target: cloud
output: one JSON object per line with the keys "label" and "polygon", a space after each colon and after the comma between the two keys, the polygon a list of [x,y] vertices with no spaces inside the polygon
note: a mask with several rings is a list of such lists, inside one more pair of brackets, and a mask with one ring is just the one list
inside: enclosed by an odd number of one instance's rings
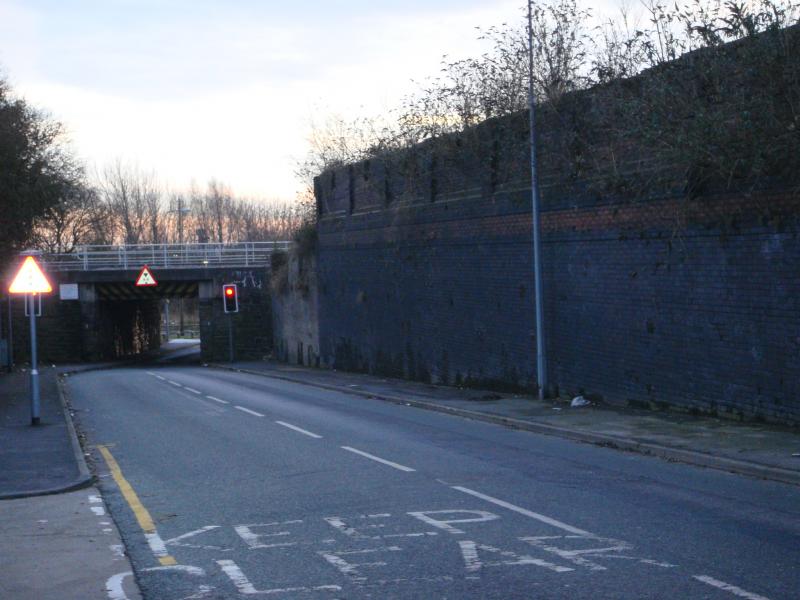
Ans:
{"label": "cloud", "polygon": [[321,3],[275,3],[271,2],[97,1],[8,3],[0,0],[0,55],[17,90],[38,106],[48,109],[68,126],[79,154],[98,166],[119,157],[153,169],[174,187],[186,187],[192,178],[202,183],[214,176],[246,195],[291,198],[300,186],[294,179],[294,157],[303,157],[310,120],[322,110],[350,116],[383,112],[415,87],[410,81],[437,74],[443,53],[456,57],[475,55],[482,51],[474,28],[522,19],[521,2],[464,0]]}

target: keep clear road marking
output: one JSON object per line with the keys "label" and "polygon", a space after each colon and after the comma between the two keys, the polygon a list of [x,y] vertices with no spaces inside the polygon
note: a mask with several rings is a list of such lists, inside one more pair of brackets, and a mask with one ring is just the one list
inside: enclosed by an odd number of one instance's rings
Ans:
{"label": "keep clear road marking", "polygon": [[452,488],[515,512],[576,535],[590,537],[596,537],[592,533],[572,526],[538,513],[534,512],[504,501],[461,486],[452,486]]}
{"label": "keep clear road marking", "polygon": [[229,402],[225,400],[220,399],[216,397],[208,395],[206,395],[206,398],[217,402],[223,404],[229,404]]}
{"label": "keep clear road marking", "polygon": [[117,462],[107,447],[102,445],[97,447],[104,458],[115,481],[134,514],[140,527],[143,531],[148,544],[162,566],[176,565],[177,561],[167,552],[165,544],[158,534],[151,516],[132,487],[123,475]]}
{"label": "keep clear road marking", "polygon": [[742,589],[736,586],[726,583],[705,575],[695,575],[693,578],[709,585],[728,592],[734,595],[750,600],[769,600],[768,598]]}
{"label": "keep clear road marking", "polygon": [[310,437],[318,439],[322,439],[322,436],[288,423],[281,421],[274,421],[278,424]]}
{"label": "keep clear road marking", "polygon": [[249,409],[238,405],[234,405],[234,408],[252,415],[259,417],[264,417],[265,415]]}
{"label": "keep clear road marking", "polygon": [[341,446],[341,448],[351,452],[402,471],[407,472],[414,472],[415,469],[390,461],[381,458],[357,449],[347,446]]}

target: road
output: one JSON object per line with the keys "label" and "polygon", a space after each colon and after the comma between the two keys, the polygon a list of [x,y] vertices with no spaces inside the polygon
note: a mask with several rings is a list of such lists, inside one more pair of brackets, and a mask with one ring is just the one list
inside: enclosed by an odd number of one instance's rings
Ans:
{"label": "road", "polygon": [[[735,598],[797,598],[800,584],[800,495],[795,487],[678,464],[278,380],[194,366],[158,366],[90,372],[69,378],[69,393],[101,479],[101,492],[122,534],[144,597],[153,600],[200,598]],[[130,575],[122,574],[109,584],[109,597],[123,600],[118,583]]]}

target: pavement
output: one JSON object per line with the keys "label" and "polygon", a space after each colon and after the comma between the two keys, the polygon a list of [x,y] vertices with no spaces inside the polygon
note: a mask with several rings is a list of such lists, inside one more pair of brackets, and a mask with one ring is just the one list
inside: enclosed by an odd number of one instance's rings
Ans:
{"label": "pavement", "polygon": [[267,376],[376,399],[503,425],[510,427],[626,451],[656,456],[669,460],[800,486],[800,428],[753,422],[744,422],[677,412],[624,408],[598,404],[576,408],[570,407],[570,399],[540,401],[534,397],[420,383],[361,374],[311,368],[268,361],[252,361],[208,365],[213,367]]}
{"label": "pavement", "polygon": [[[39,426],[31,426],[29,372],[21,370],[13,373],[0,374],[0,597],[18,600],[108,599],[111,591],[122,590],[130,600],[141,598],[132,578],[113,578],[132,570],[117,528],[107,511],[100,494],[89,471],[58,382],[58,372],[83,370],[81,366],[55,368],[51,366],[40,369],[41,419]],[[99,369],[108,365],[92,365]]]}
{"label": "pavement", "polygon": [[[30,426],[28,373],[23,371],[0,375],[0,563],[0,597],[21,600],[59,598],[112,598],[114,585],[125,585],[120,597],[141,598],[134,578],[124,576],[132,569],[117,528],[107,513],[87,466],[58,381],[58,373],[110,367],[106,365],[46,367],[41,370],[41,426]],[[538,401],[532,397],[433,385],[263,361],[208,365],[218,368],[255,374],[483,421],[621,450],[660,456],[667,459],[800,486],[800,429],[767,424],[739,422],[668,412],[655,412],[598,405],[572,408],[564,401]]]}

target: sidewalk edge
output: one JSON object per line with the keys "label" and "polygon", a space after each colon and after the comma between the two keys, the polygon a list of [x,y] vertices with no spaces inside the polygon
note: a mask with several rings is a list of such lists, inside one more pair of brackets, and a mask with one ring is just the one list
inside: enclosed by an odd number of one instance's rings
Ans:
{"label": "sidewalk edge", "polygon": [[624,451],[628,451],[708,468],[800,486],[800,472],[760,464],[707,454],[693,450],[683,449],[646,442],[641,442],[609,435],[559,427],[531,421],[525,421],[493,414],[442,405],[432,402],[408,399],[317,382],[303,380],[291,376],[230,366],[209,362],[209,367],[298,383],[328,390],[342,392],[369,398],[501,425],[511,428],[549,435]]}
{"label": "sidewalk edge", "polygon": [[94,478],[89,469],[69,408],[64,388],[64,380],[61,373],[57,373],[57,386],[59,399],[65,419],[68,430],[73,451],[79,469],[80,477],[86,481],[88,485],[94,482]]}

